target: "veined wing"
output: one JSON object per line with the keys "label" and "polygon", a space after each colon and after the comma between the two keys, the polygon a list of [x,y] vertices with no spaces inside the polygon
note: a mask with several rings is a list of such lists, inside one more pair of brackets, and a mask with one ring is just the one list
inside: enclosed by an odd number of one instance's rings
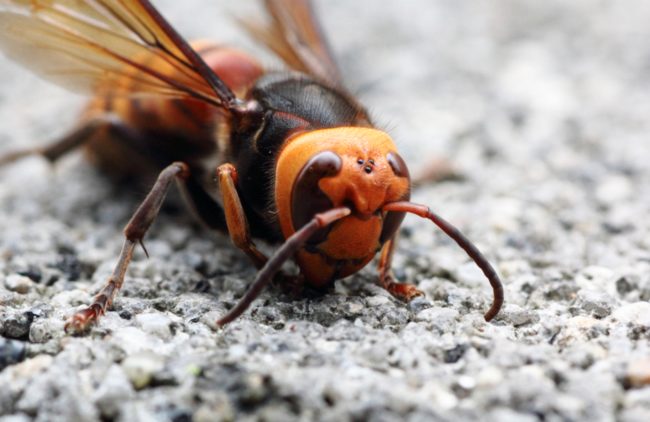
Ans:
{"label": "veined wing", "polygon": [[247,30],[257,39],[265,44],[281,58],[289,66],[295,70],[309,74],[317,78],[328,82],[337,87],[342,87],[343,83],[340,71],[332,54],[326,39],[313,12],[313,8],[309,0],[266,0],[265,5],[272,19],[270,26],[259,25],[244,20],[243,23]]}
{"label": "veined wing", "polygon": [[231,90],[209,68],[200,57],[147,0],[0,0],[0,47],[10,57],[46,79],[72,90],[88,93],[109,86],[114,95],[130,95],[149,94],[180,98],[192,97],[233,111],[238,102]]}

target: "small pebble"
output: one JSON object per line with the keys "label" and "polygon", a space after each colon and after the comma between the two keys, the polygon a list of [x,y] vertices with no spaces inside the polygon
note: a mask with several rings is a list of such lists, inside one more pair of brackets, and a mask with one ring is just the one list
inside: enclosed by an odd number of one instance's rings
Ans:
{"label": "small pebble", "polygon": [[155,374],[163,369],[164,365],[164,361],[162,357],[152,352],[141,352],[126,357],[121,364],[122,369],[133,386],[137,390],[143,389],[149,385]]}
{"label": "small pebble", "polygon": [[123,368],[114,363],[105,374],[102,381],[96,390],[93,395],[93,400],[103,417],[109,419],[114,419],[118,416],[120,407],[125,403],[132,399],[135,395],[132,385]]}
{"label": "small pebble", "polygon": [[635,359],[629,362],[626,372],[626,383],[630,386],[634,388],[639,388],[644,387],[650,385],[650,357],[639,359]]}
{"label": "small pebble", "polygon": [[540,321],[540,317],[535,311],[523,308],[513,304],[506,304],[497,317],[497,318],[511,324],[516,327],[522,326],[527,324],[539,322]]}
{"label": "small pebble", "polygon": [[390,300],[388,297],[381,295],[377,295],[375,296],[371,296],[365,299],[368,306],[372,307],[376,307],[384,305],[390,302]]}
{"label": "small pebble", "polygon": [[585,290],[579,292],[573,306],[597,318],[603,318],[611,314],[613,307],[617,304],[614,298],[605,293]]}
{"label": "small pebble", "polygon": [[11,340],[0,337],[0,371],[1,371],[8,366],[18,363],[24,360],[26,353],[26,343],[21,341]]}
{"label": "small pebble", "polygon": [[424,310],[432,307],[432,303],[425,297],[419,296],[410,301],[408,304],[409,309],[412,313],[417,314]]}
{"label": "small pebble", "polygon": [[35,283],[28,277],[16,274],[12,274],[7,276],[5,280],[5,285],[8,290],[13,291],[20,294],[27,294],[32,288]]}
{"label": "small pebble", "polygon": [[617,175],[613,175],[606,178],[597,186],[595,194],[597,199],[603,204],[610,204],[623,201],[634,192],[634,188],[628,177]]}
{"label": "small pebble", "polygon": [[433,325],[441,332],[450,332],[459,319],[460,314],[457,309],[449,308],[443,308],[434,306],[429,308],[428,308],[421,311],[415,315],[415,321],[420,322],[427,322]]}
{"label": "small pebble", "polygon": [[624,304],[613,311],[611,317],[619,322],[627,324],[635,324],[650,327],[650,303],[646,302],[636,302]]}
{"label": "small pebble", "polygon": [[160,313],[144,313],[136,315],[135,319],[144,332],[159,337],[164,340],[168,340],[172,337],[171,326],[172,322],[171,319],[164,314]]}
{"label": "small pebble", "polygon": [[33,321],[33,317],[26,312],[18,313],[10,315],[1,321],[0,332],[6,337],[14,339],[26,339],[29,333],[30,327]]}

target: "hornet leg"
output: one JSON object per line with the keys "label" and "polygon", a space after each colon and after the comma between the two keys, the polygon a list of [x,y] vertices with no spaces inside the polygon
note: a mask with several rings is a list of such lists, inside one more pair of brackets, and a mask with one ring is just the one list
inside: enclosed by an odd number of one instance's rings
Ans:
{"label": "hornet leg", "polygon": [[177,162],[168,166],[160,173],[156,182],[125,228],[124,233],[126,238],[116,267],[104,286],[95,297],[91,305],[75,313],[65,324],[65,330],[79,333],[84,331],[101,316],[112,303],[117,293],[122,286],[127,268],[132,258],[135,248],[138,243],[143,246],[142,239],[158,214],[163,201],[173,180],[184,181],[189,178],[189,170],[186,164]]}
{"label": "hornet leg", "polygon": [[395,246],[396,235],[385,243],[381,251],[378,269],[379,273],[379,279],[381,286],[394,296],[403,300],[409,301],[418,296],[423,296],[424,293],[411,284],[401,283],[395,282],[391,269],[392,258]]}
{"label": "hornet leg", "polygon": [[262,268],[268,259],[267,257],[258,250],[251,238],[248,223],[238,194],[236,189],[237,177],[237,172],[235,168],[232,164],[227,163],[218,167],[217,172],[223,202],[226,221],[229,234],[234,245],[248,255],[254,263],[258,269]]}
{"label": "hornet leg", "polygon": [[28,148],[11,152],[0,156],[0,166],[6,165],[28,156],[33,155],[40,155],[49,161],[54,162],[64,155],[81,146],[91,140],[99,133],[103,131],[108,131],[112,128],[118,129],[124,127],[120,119],[114,115],[110,114],[102,114],[84,121],[81,125],[66,135],[43,147],[38,147]]}

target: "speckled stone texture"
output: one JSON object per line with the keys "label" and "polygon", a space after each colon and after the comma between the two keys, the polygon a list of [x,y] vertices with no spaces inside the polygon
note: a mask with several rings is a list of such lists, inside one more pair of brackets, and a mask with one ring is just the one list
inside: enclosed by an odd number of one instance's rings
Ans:
{"label": "speckled stone texture", "polygon": [[[92,297],[112,270],[122,242],[121,230],[145,192],[139,186],[113,187],[76,153],[52,167],[37,157],[0,169],[0,416],[0,421],[187,420],[347,420],[650,421],[650,82],[650,2],[639,0],[609,2],[585,0],[375,1],[318,1],[318,9],[351,88],[369,108],[379,125],[394,136],[414,174],[444,156],[462,177],[417,188],[412,195],[458,225],[494,262],[506,285],[506,306],[492,324],[481,319],[492,297],[485,279],[459,248],[427,222],[408,217],[394,262],[397,275],[426,292],[426,298],[404,305],[377,286],[374,266],[338,283],[331,293],[295,299],[274,287],[263,294],[243,317],[218,331],[213,322],[241,296],[256,274],[244,255],[232,248],[227,237],[203,231],[173,198],[146,238],[150,259],[138,251],[124,287],[110,312],[83,338],[64,335],[63,320]],[[43,83],[5,59],[0,59],[0,152],[20,146],[43,144],[73,126],[84,99]],[[262,16],[256,2],[159,1],[155,3],[187,37],[208,37],[260,52],[237,28],[233,16]],[[280,67],[270,55],[259,53],[270,67]]]}

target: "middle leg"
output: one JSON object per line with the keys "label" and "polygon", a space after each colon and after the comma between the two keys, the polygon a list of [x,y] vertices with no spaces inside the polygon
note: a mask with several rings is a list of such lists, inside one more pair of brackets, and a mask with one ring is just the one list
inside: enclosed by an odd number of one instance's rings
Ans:
{"label": "middle leg", "polygon": [[378,268],[380,285],[394,296],[405,301],[409,301],[419,296],[423,296],[425,294],[415,286],[411,284],[396,282],[392,273],[391,266],[393,253],[394,251],[397,233],[391,239],[386,242],[382,248]]}
{"label": "middle leg", "polygon": [[142,242],[144,236],[158,214],[166,195],[173,180],[186,181],[190,175],[188,166],[181,162],[176,162],[165,168],[159,175],[152,189],[134,214],[124,230],[125,240],[116,266],[111,276],[89,306],[75,313],[65,324],[65,330],[77,333],[83,332],[101,316],[112,303],[118,291],[122,287],[127,269],[137,244],[144,246]]}

